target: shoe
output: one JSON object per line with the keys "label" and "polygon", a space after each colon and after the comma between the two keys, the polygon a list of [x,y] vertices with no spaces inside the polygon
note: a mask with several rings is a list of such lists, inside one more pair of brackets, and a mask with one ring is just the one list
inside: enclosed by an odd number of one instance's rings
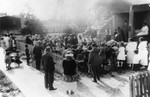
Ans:
{"label": "shoe", "polygon": [[57,88],[51,88],[48,90],[57,90]]}
{"label": "shoe", "polygon": [[67,89],[66,93],[69,94],[69,91]]}
{"label": "shoe", "polygon": [[97,83],[97,81],[93,80],[93,82]]}
{"label": "shoe", "polygon": [[71,89],[71,95],[75,94],[74,93],[73,89],[72,91]]}

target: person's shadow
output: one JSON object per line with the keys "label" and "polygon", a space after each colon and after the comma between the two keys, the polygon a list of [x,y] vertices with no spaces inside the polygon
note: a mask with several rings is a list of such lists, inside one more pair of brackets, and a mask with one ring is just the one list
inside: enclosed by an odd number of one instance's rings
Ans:
{"label": "person's shadow", "polygon": [[77,82],[77,90],[81,92],[85,93],[89,96],[87,97],[96,97],[89,89],[89,87],[88,87],[81,82],[79,82],[81,81]]}
{"label": "person's shadow", "polygon": [[122,95],[122,91],[121,93],[120,89],[116,88],[114,88],[108,85],[101,80],[100,80],[98,84],[97,82],[98,86],[97,87],[101,89],[102,90],[103,90],[107,93],[114,96],[115,95]]}

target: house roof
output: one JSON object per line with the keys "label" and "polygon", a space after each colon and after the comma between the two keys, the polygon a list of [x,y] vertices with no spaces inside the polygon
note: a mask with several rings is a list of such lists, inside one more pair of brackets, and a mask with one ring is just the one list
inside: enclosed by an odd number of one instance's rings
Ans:
{"label": "house roof", "polygon": [[105,6],[109,8],[113,13],[128,13],[130,9],[130,6],[133,6],[134,10],[134,12],[149,11],[150,11],[150,6],[149,6],[150,4],[150,0],[99,0],[99,5],[101,6]]}
{"label": "house roof", "polygon": [[125,2],[132,5],[139,5],[150,4],[150,0],[122,0]]}
{"label": "house roof", "polygon": [[134,12],[146,11],[150,11],[150,6],[149,8],[150,0],[105,0],[105,5],[113,11],[111,12],[118,13],[124,13],[129,12],[129,9],[131,5],[134,6]]}

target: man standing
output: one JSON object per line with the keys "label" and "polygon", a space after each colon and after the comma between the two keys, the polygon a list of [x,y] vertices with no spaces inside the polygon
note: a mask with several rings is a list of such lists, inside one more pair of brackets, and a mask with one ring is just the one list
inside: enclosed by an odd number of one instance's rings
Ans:
{"label": "man standing", "polygon": [[128,42],[128,31],[129,31],[127,22],[125,21],[123,28],[123,32],[124,36],[123,34],[123,40],[124,42]]}
{"label": "man standing", "polygon": [[36,69],[39,70],[40,70],[41,59],[42,55],[42,47],[40,46],[40,42],[37,42],[34,48],[33,47],[33,52],[36,63]]}
{"label": "man standing", "polygon": [[53,60],[52,56],[51,55],[51,51],[50,47],[46,47],[45,52],[45,53],[42,57],[42,65],[44,66],[45,78],[44,77],[45,81],[45,87],[46,89],[49,88],[49,90],[55,90],[57,89],[53,87],[54,78],[54,74],[55,66],[54,67],[55,63]]}
{"label": "man standing", "polygon": [[94,79],[93,82],[97,82],[97,79],[100,80],[99,76],[99,72],[101,65],[100,67],[101,62],[101,58],[99,54],[100,52],[101,51],[97,48],[96,44],[92,44],[92,50],[89,55],[89,58],[88,63],[90,66],[92,70]]}

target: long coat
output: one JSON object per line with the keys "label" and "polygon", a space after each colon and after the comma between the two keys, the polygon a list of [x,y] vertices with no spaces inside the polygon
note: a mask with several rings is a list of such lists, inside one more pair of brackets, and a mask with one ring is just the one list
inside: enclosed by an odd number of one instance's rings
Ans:
{"label": "long coat", "polygon": [[101,58],[99,54],[100,50],[96,48],[94,49],[90,52],[89,57],[88,63],[91,64],[91,68],[93,66],[100,66],[101,62]]}
{"label": "long coat", "polygon": [[45,77],[44,76],[45,82],[45,87],[48,88],[48,86],[50,90],[51,89],[53,88],[54,77],[54,75],[55,65],[54,67],[55,63],[53,60],[52,56],[49,54],[47,53],[43,55],[42,58],[42,63],[44,67]]}
{"label": "long coat", "polygon": [[33,53],[35,57],[35,59],[41,59],[42,55],[42,47],[40,46],[35,46],[33,49]]}
{"label": "long coat", "polygon": [[54,64],[55,66],[55,62],[53,60],[52,56],[49,54],[47,53],[43,55],[42,58],[42,64],[44,67],[45,74],[47,72],[54,72],[55,68]]}

